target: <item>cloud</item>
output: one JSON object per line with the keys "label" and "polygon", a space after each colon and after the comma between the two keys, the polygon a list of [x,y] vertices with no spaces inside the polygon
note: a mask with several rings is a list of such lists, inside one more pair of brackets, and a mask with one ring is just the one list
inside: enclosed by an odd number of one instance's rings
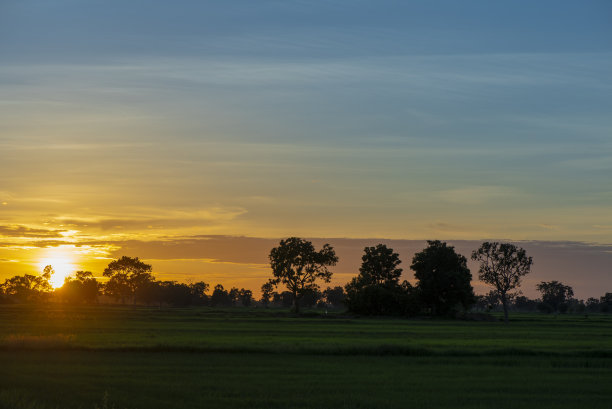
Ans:
{"label": "cloud", "polygon": [[32,228],[20,225],[9,225],[11,226],[2,225],[0,228],[0,236],[9,237],[39,238],[60,238],[65,237],[61,234],[66,232],[66,230]]}
{"label": "cloud", "polygon": [[205,259],[216,262],[256,264],[263,264],[268,263],[267,256],[271,248],[278,244],[279,239],[256,238],[252,237],[213,235],[208,236],[201,235],[192,237],[168,238],[164,240],[147,241],[133,240],[119,241],[112,243],[118,246],[117,250],[111,252],[111,256],[116,257],[123,255],[136,255],[143,258],[162,259]]}
{"label": "cloud", "polygon": [[213,207],[205,209],[161,211],[157,209],[143,209],[138,212],[147,216],[133,216],[121,218],[104,218],[100,219],[74,218],[68,218],[60,217],[53,219],[63,226],[78,228],[98,228],[104,231],[111,230],[122,230],[127,231],[157,229],[164,229],[208,225],[213,224],[218,222],[229,221],[247,213],[247,210],[241,207]]}

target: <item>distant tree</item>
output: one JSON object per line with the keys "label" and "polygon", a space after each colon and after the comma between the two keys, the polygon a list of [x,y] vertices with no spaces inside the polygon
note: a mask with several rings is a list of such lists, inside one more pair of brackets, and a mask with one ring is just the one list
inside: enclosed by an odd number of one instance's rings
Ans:
{"label": "distant tree", "polygon": [[436,240],[428,242],[428,247],[413,256],[411,268],[415,273],[415,277],[418,281],[417,288],[422,304],[431,310],[434,315],[448,315],[454,313],[459,306],[466,310],[476,301],[470,281],[472,277],[465,257],[456,253],[453,246],[449,246],[444,242]]}
{"label": "distant tree", "polygon": [[63,286],[57,291],[59,296],[66,301],[72,303],[96,303],[100,288],[100,283],[94,278],[92,273],[88,271],[77,271],[74,277],[66,277]]}
{"label": "distant tree", "polygon": [[496,309],[500,304],[499,293],[495,290],[490,290],[487,294],[476,296],[476,300],[475,304],[476,308],[483,310],[490,311]]}
{"label": "distant tree", "polygon": [[261,300],[260,300],[264,307],[268,307],[272,297],[272,295],[274,291],[274,285],[272,282],[268,281],[262,285],[261,288]]}
{"label": "distant tree", "polygon": [[135,301],[149,305],[156,304],[161,308],[163,304],[168,302],[167,297],[166,287],[169,282],[155,281],[150,281],[140,286],[136,291],[134,295]]}
{"label": "distant tree", "polygon": [[50,280],[55,271],[52,266],[53,265],[48,265],[44,267],[43,272],[41,276],[43,282],[46,282],[45,286],[47,286],[47,288],[43,291],[51,291],[52,289],[51,285],[50,284]]}
{"label": "distant tree", "polygon": [[545,282],[543,281],[536,285],[537,290],[540,291],[542,298],[542,303],[545,311],[550,312],[566,312],[568,308],[568,303],[572,298],[574,294],[572,288],[561,283],[562,282],[555,281]]}
{"label": "distant tree", "polygon": [[193,299],[191,288],[187,284],[183,283],[179,283],[172,281],[167,281],[162,283],[163,293],[165,301],[169,304],[176,307],[183,307],[187,306],[192,305]]}
{"label": "distant tree", "polygon": [[359,280],[368,285],[397,285],[403,269],[396,267],[402,262],[399,258],[399,254],[394,252],[392,249],[383,244],[379,244],[374,247],[365,247],[360,270]]}
{"label": "distant tree", "polygon": [[581,314],[585,312],[586,310],[586,305],[584,301],[573,298],[571,298],[566,302],[567,308],[567,312],[572,313],[576,313]]}
{"label": "distant tree", "polygon": [[41,275],[26,274],[22,276],[15,276],[5,280],[0,286],[0,291],[6,299],[19,302],[36,302],[46,300],[53,289],[49,281],[53,273],[53,268],[50,266],[46,266]]}
{"label": "distant tree", "polygon": [[408,299],[414,295],[413,287],[407,282],[402,286],[399,281],[402,271],[398,266],[401,262],[398,254],[382,243],[374,247],[365,247],[359,274],[355,277],[345,286],[346,292],[344,302],[351,312],[367,315],[403,315],[413,313],[412,308],[405,308],[414,305]]}
{"label": "distant tree", "polygon": [[148,304],[157,304],[161,308],[163,304],[179,307],[192,306],[195,302],[191,286],[187,284],[174,281],[149,281],[144,283],[136,289],[134,297],[137,302]]}
{"label": "distant tree", "polygon": [[533,263],[532,258],[527,256],[525,250],[509,243],[488,242],[484,242],[478,249],[473,251],[471,259],[480,262],[479,275],[479,279],[488,284],[493,286],[498,293],[504,310],[504,320],[508,324],[508,312],[509,302],[514,294],[512,291],[520,286],[520,281],[522,277],[529,273]]}
{"label": "distant tree", "polygon": [[252,304],[253,300],[253,294],[251,290],[246,289],[242,288],[239,292],[239,298],[241,305],[245,307],[249,307]]}
{"label": "distant tree", "polygon": [[222,306],[223,307],[227,307],[232,305],[232,301],[228,293],[221,284],[217,284],[214,288],[214,290],[211,296],[210,301],[211,306],[216,307]]}
{"label": "distant tree", "polygon": [[323,295],[327,303],[333,307],[336,308],[342,307],[346,296],[343,286],[337,286],[332,288],[328,287],[324,292],[323,290]]}
{"label": "distant tree", "polygon": [[104,294],[113,297],[118,300],[121,300],[122,304],[125,304],[126,300],[133,296],[127,274],[119,273],[114,275],[104,284],[103,288]]}
{"label": "distant tree", "polygon": [[601,297],[599,303],[601,312],[612,312],[612,294],[611,292],[607,292],[604,296]]}
{"label": "distant tree", "polygon": [[207,293],[209,289],[209,284],[202,281],[198,281],[200,282],[193,283],[189,285],[193,299],[193,304],[202,306],[208,304],[208,297]]}
{"label": "distant tree", "polygon": [[232,287],[228,293],[230,301],[232,306],[236,306],[239,303],[240,299],[240,290],[236,287]]}
{"label": "distant tree", "polygon": [[294,301],[293,295],[291,292],[287,291],[280,292],[282,293],[275,292],[272,294],[272,298],[274,305],[279,306],[286,308],[290,307],[293,305]]}
{"label": "distant tree", "polygon": [[44,300],[53,288],[47,279],[43,276],[36,276],[32,274],[25,274],[22,276],[16,276],[6,279],[2,285],[0,285],[2,289],[1,291],[7,299],[19,302],[35,302]]}
{"label": "distant tree", "polygon": [[270,264],[274,278],[270,280],[274,285],[283,284],[291,292],[293,299],[293,311],[299,314],[299,299],[304,295],[306,291],[318,288],[316,281],[321,280],[328,283],[331,279],[332,273],[326,267],[336,265],[338,258],[330,244],[325,244],[320,251],[315,251],[314,247],[311,242],[295,237],[280,241],[279,246],[272,249],[269,255]]}
{"label": "distant tree", "polygon": [[612,293],[605,293],[599,300],[599,305],[601,312],[612,312]]}
{"label": "distant tree", "polygon": [[538,301],[536,300],[530,299],[524,296],[518,296],[514,298],[514,308],[519,311],[523,311],[532,312],[537,310],[538,305]]}
{"label": "distant tree", "polygon": [[587,299],[586,304],[586,311],[591,312],[599,312],[601,308],[600,309],[600,304],[598,299],[593,297],[591,297]]}
{"label": "distant tree", "polygon": [[300,307],[311,308],[315,307],[318,302],[322,298],[322,294],[318,288],[312,288],[305,291],[302,296],[299,300]]}
{"label": "distant tree", "polygon": [[136,291],[140,288],[155,280],[151,273],[152,269],[151,265],[145,263],[141,261],[137,257],[133,258],[124,256],[119,259],[111,261],[102,274],[110,279],[105,286],[105,293],[125,302],[127,298],[133,298],[136,303],[136,300],[134,296]]}

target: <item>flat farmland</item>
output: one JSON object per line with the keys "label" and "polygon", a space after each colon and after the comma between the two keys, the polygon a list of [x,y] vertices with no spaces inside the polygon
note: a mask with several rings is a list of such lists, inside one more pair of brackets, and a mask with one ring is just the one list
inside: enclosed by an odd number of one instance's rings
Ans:
{"label": "flat farmland", "polygon": [[356,318],[335,314],[313,313],[297,317],[282,311],[259,309],[166,309],[107,306],[74,307],[51,305],[43,306],[0,306],[0,408],[17,408],[219,408],[223,407],[276,408],[337,408],[341,407],[420,408],[481,408],[576,407],[608,408],[612,395],[612,316],[604,315],[577,316],[567,315],[513,314],[510,325],[497,321]]}

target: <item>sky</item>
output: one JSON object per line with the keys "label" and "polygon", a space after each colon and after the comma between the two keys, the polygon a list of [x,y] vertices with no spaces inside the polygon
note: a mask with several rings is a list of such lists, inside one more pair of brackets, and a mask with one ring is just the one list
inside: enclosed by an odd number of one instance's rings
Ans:
{"label": "sky", "polygon": [[[447,240],[468,253],[484,240],[514,241],[532,249],[535,263],[532,280],[557,279],[574,286],[577,297],[598,296],[612,289],[612,4],[608,0],[543,1],[232,1],[0,0],[0,278],[41,270],[47,262],[66,270],[87,269],[99,273],[110,260],[121,255],[138,256],[151,263],[160,278],[217,282],[258,288],[270,274],[266,253],[281,237],[300,236],[337,245],[346,255],[336,270],[335,283],[341,284],[357,273],[363,247],[385,241],[400,248],[407,279],[412,254],[426,245],[425,239]],[[525,293],[536,295],[531,284]]]}

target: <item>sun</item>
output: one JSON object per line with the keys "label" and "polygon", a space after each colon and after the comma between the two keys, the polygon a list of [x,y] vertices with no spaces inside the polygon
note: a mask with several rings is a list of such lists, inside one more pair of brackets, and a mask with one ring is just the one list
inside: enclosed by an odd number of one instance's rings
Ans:
{"label": "sun", "polygon": [[39,260],[39,267],[41,272],[48,264],[52,266],[54,270],[54,274],[52,274],[50,281],[51,286],[55,289],[61,287],[64,283],[65,278],[73,274],[76,270],[73,257],[68,252],[58,252],[55,254],[51,254]]}

